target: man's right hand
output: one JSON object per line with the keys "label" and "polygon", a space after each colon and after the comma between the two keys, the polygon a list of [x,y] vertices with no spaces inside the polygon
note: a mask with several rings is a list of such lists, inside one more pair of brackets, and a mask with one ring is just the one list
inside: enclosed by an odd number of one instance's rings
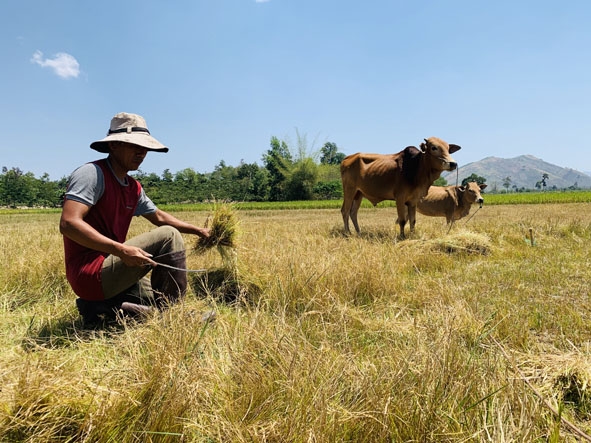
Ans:
{"label": "man's right hand", "polygon": [[131,267],[144,266],[148,265],[152,266],[156,266],[158,264],[152,259],[152,255],[142,249],[138,247],[124,244],[121,244],[121,246],[118,250],[117,256],[122,260],[124,264]]}

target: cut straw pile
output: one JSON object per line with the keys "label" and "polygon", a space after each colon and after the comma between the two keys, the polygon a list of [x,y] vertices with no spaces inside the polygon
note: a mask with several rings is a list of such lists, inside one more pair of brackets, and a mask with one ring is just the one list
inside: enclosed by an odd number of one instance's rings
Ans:
{"label": "cut straw pile", "polygon": [[[216,246],[222,257],[228,256],[229,251],[236,247],[236,241],[238,221],[236,217],[235,212],[231,204],[227,203],[215,203],[214,208],[213,215],[211,219],[210,235],[206,238],[199,237],[194,248],[195,252],[201,254]],[[209,217],[204,226],[208,227]]]}
{"label": "cut straw pile", "polygon": [[399,243],[401,247],[408,247],[421,248],[427,251],[443,252],[449,254],[456,254],[460,253],[471,254],[487,255],[491,253],[492,247],[491,242],[488,236],[482,234],[465,231],[433,239],[425,240],[411,240]]}
{"label": "cut straw pile", "polygon": [[431,247],[450,254],[457,253],[461,253],[487,255],[490,253],[492,248],[490,240],[486,235],[465,231],[467,232],[460,232],[437,239],[432,240]]}
{"label": "cut straw pile", "polygon": [[[213,213],[204,225],[210,229],[210,236],[206,238],[198,238],[194,248],[195,252],[201,254],[216,247],[222,258],[223,264],[220,268],[211,269],[204,273],[191,275],[191,283],[196,294],[200,296],[210,296],[228,303],[235,303],[247,300],[255,296],[260,292],[260,288],[249,279],[245,279],[243,273],[239,270],[236,248],[236,242],[238,222],[233,206],[228,203],[215,203]],[[211,219],[211,227],[207,225]]]}

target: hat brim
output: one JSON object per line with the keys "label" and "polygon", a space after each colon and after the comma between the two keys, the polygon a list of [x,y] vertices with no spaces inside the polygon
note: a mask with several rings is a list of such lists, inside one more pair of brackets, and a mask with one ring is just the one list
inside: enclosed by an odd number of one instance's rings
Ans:
{"label": "hat brim", "polygon": [[119,141],[143,147],[150,151],[161,152],[165,153],[169,151],[169,148],[165,146],[149,134],[136,132],[130,133],[122,132],[124,133],[119,133],[111,134],[101,140],[96,141],[90,144],[90,147],[95,150],[102,153],[109,153],[109,148],[108,143],[112,141]]}

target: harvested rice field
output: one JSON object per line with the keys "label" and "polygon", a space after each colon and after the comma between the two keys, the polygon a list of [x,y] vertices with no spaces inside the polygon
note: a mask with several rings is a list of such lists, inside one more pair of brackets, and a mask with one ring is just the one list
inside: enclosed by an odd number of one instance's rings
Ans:
{"label": "harvested rice field", "polygon": [[[0,441],[126,442],[333,441],[453,442],[458,441],[589,441],[591,437],[591,247],[590,203],[486,205],[472,216],[447,226],[444,219],[418,215],[416,232],[401,242],[397,237],[396,212],[393,207],[361,208],[359,217],[362,235],[344,236],[339,209],[263,210],[229,209],[233,221],[232,244],[223,254],[216,245],[196,250],[196,239],[185,235],[189,268],[203,271],[190,274],[190,291],[182,303],[140,322],[128,320],[94,329],[84,329],[75,309],[74,296],[65,279],[61,238],[58,229],[59,213],[0,212],[0,304],[2,312],[0,367]],[[205,211],[181,211],[174,215],[201,226],[214,215]],[[152,225],[141,219],[133,221],[130,236],[147,231]]]}

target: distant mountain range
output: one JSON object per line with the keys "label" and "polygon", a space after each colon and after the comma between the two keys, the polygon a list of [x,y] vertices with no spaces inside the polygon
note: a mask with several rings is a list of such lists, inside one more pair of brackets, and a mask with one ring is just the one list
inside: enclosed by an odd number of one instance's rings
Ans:
{"label": "distant mountain range", "polygon": [[516,189],[536,189],[536,184],[542,180],[543,174],[547,174],[546,186],[547,190],[555,188],[564,189],[574,186],[580,188],[591,188],[591,176],[583,172],[568,168],[563,168],[546,162],[531,155],[524,155],[509,159],[494,157],[488,157],[479,161],[460,166],[458,172],[454,171],[442,174],[449,184],[455,184],[458,176],[458,184],[466,177],[476,174],[486,179],[487,191],[503,190],[506,177],[511,178],[510,190]]}

